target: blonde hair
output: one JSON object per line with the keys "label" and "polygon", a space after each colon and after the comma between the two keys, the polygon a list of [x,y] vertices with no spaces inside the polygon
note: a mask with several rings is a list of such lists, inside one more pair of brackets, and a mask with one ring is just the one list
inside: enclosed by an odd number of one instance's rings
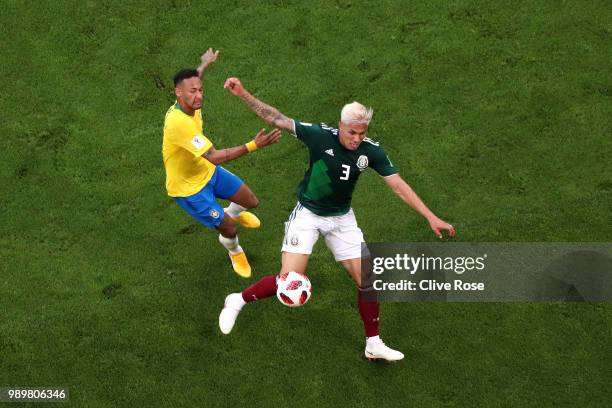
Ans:
{"label": "blonde hair", "polygon": [[373,114],[373,108],[367,108],[363,105],[355,101],[354,102],[347,104],[342,108],[341,115],[341,122],[348,124],[369,124],[372,118]]}

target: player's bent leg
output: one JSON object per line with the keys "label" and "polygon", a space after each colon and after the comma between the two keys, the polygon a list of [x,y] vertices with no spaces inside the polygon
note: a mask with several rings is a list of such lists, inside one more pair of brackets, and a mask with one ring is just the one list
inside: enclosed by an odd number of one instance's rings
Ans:
{"label": "player's bent leg", "polygon": [[[286,224],[286,232],[282,252],[282,262],[281,273],[293,271],[305,274],[309,256],[318,237],[317,229],[312,224],[308,218],[305,222],[305,226],[302,228],[295,229],[300,223],[295,220],[301,206],[298,204],[289,218],[289,220]],[[219,317],[219,322],[220,330],[225,334],[230,333],[234,326],[238,315],[246,303],[270,297],[276,294],[277,286],[276,282],[278,275],[268,275],[239,293],[234,293],[227,296],[224,307]],[[291,238],[295,236],[295,240]]]}
{"label": "player's bent leg", "polygon": [[239,224],[248,228],[255,228],[259,227],[261,223],[255,215],[244,210],[257,207],[258,200],[248,186],[237,176],[220,166],[218,166],[215,171],[216,179],[214,190],[215,197],[226,199],[231,201],[230,205],[224,211]]}
{"label": "player's bent leg", "polygon": [[247,228],[258,228],[261,224],[261,222],[256,215],[246,210],[247,209],[251,209],[257,207],[259,203],[258,200],[247,185],[243,183],[235,194],[228,198],[231,202],[229,206],[225,209],[226,214],[228,215],[238,223]]}
{"label": "player's bent leg", "polygon": [[244,183],[242,183],[238,190],[229,198],[230,201],[247,209],[251,209],[255,208],[259,205],[259,201],[249,187]]}
{"label": "player's bent leg", "polygon": [[252,270],[245,253],[239,243],[235,224],[230,217],[224,217],[217,229],[220,233],[219,237],[219,241],[227,250],[235,273],[242,277],[247,278],[251,276]]}
{"label": "player's bent leg", "polygon": [[368,360],[373,361],[379,359],[390,361],[397,361],[404,358],[403,353],[392,349],[384,344],[379,335],[379,303],[377,299],[376,292],[368,279],[362,279],[361,272],[361,258],[353,258],[340,261],[349,273],[358,286],[358,307],[364,328],[364,332],[366,339],[365,356]]}
{"label": "player's bent leg", "polygon": [[[232,293],[226,297],[224,307],[219,316],[219,326],[222,333],[229,334],[232,330],[235,324],[237,318],[244,305],[251,302],[264,299],[275,295],[277,288],[277,279],[278,275],[268,275],[259,280],[259,281],[248,287],[240,293]],[[299,254],[295,254],[283,252],[283,264],[281,272],[286,271],[295,271],[301,273],[305,273],[309,255]]]}

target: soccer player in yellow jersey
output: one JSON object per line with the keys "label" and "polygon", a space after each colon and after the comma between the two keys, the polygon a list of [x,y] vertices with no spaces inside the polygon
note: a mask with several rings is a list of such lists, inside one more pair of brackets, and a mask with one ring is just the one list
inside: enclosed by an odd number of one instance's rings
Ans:
{"label": "soccer player in yellow jersey", "polygon": [[[219,231],[219,241],[228,250],[234,271],[239,275],[246,278],[251,276],[251,269],[245,254],[238,241],[236,223],[248,228],[257,228],[261,223],[256,216],[245,210],[257,207],[258,200],[251,190],[240,178],[219,165],[276,142],[280,139],[280,130],[276,129],[268,133],[263,129],[258,132],[254,139],[244,145],[220,150],[215,149],[211,141],[204,135],[201,110],[203,97],[202,76],[209,65],[217,59],[218,53],[209,48],[201,57],[201,63],[198,69],[185,69],[178,72],[174,78],[176,101],[168,110],[165,117],[162,153],[166,174],[166,191],[183,209],[204,226]],[[232,203],[226,208],[222,208],[216,198],[226,199]]]}

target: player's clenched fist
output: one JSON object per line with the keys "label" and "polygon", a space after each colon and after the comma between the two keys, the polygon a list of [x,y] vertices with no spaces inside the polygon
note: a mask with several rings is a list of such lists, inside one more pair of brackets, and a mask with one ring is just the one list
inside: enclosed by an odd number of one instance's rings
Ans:
{"label": "player's clenched fist", "polygon": [[282,132],[278,129],[273,129],[270,133],[265,133],[265,129],[261,129],[257,134],[254,139],[255,142],[258,148],[264,147],[275,143],[279,141]]}
{"label": "player's clenched fist", "polygon": [[239,79],[237,78],[232,77],[227,79],[224,85],[224,88],[228,89],[231,93],[237,96],[242,96],[245,92],[245,90],[242,85]]}

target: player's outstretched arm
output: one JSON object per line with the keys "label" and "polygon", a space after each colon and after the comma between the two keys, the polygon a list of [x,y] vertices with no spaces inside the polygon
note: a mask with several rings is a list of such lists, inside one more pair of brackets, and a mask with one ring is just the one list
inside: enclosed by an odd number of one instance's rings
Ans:
{"label": "player's outstretched arm", "polygon": [[243,86],[238,78],[228,78],[223,86],[233,94],[239,97],[261,118],[266,122],[276,127],[292,133],[294,132],[294,124],[292,119],[287,117],[275,108],[259,100],[249,93]]}
{"label": "player's outstretched arm", "polygon": [[201,56],[201,62],[197,69],[200,78],[202,79],[204,73],[209,66],[217,60],[219,52],[219,50],[214,51],[211,47]]}
{"label": "player's outstretched arm", "polygon": [[265,129],[261,129],[257,134],[253,140],[243,145],[225,149],[217,150],[212,147],[203,154],[202,156],[212,163],[218,165],[238,158],[246,154],[254,151],[260,148],[266,147],[279,141],[282,132],[278,129],[274,129],[270,132],[266,134]]}
{"label": "player's outstretched arm", "polygon": [[407,204],[428,220],[431,228],[438,238],[442,238],[442,231],[446,230],[450,236],[455,236],[455,231],[452,225],[438,218],[423,202],[407,183],[402,178],[398,173],[384,178],[387,184],[394,192],[398,196]]}

